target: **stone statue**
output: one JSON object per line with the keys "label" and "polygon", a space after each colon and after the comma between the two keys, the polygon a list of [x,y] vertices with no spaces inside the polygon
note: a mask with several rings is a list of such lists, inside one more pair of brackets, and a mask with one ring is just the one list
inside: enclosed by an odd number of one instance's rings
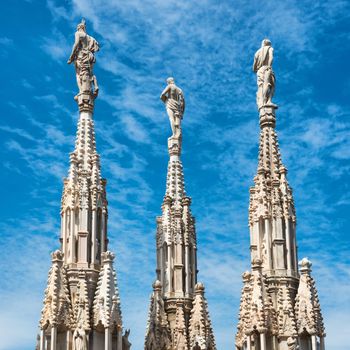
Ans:
{"label": "stone statue", "polygon": [[123,336],[122,337],[122,349],[125,350],[130,350],[131,346],[131,343],[129,341],[130,330],[125,330],[125,332]]}
{"label": "stone statue", "polygon": [[73,350],[87,350],[87,339],[85,330],[83,329],[81,325],[79,325],[75,330],[73,334]]}
{"label": "stone statue", "polygon": [[265,105],[273,105],[271,100],[274,94],[275,88],[275,78],[274,73],[272,69],[273,55],[273,49],[271,43],[269,39],[264,39],[262,42],[261,48],[255,53],[253,66],[253,70],[257,75],[257,83],[258,87],[257,96],[257,104],[259,109]]}
{"label": "stone statue", "polygon": [[77,83],[79,90],[79,94],[91,94],[96,97],[98,93],[98,86],[96,78],[93,72],[93,66],[96,61],[94,54],[96,52],[99,50],[99,45],[97,41],[86,33],[86,26],[84,18],[77,26],[77,30],[75,34],[75,41],[73,46],[72,51],[67,63],[70,64],[74,62],[76,73],[76,77]]}
{"label": "stone statue", "polygon": [[171,126],[173,137],[181,137],[181,120],[182,120],[185,108],[185,101],[183,93],[181,89],[175,85],[174,78],[171,77],[167,79],[167,87],[163,91],[160,97],[163,102],[165,103]]}

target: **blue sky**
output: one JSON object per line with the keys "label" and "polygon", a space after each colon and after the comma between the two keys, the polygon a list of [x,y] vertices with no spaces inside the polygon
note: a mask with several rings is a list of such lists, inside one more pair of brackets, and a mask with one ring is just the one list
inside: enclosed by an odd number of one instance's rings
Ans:
{"label": "blue sky", "polygon": [[66,64],[74,37],[75,28],[82,16],[87,19],[88,30],[101,44],[95,69],[101,90],[94,110],[98,150],[101,155],[102,171],[108,182],[110,248],[117,253],[116,263],[125,327],[130,328],[133,349],[142,350],[151,285],[155,275],[155,218],[159,213],[164,192],[168,156],[165,142],[171,130],[159,95],[168,76],[173,76],[184,91],[187,105],[183,123],[183,160],[187,192],[193,199],[192,209],[197,221],[200,279],[205,282],[218,350],[233,349],[241,286],[241,273],[249,268],[248,195],[256,169],[259,126],[255,102],[256,81],[251,69],[254,54],[264,37],[269,37],[275,49],[274,69],[277,81],[275,101],[278,105],[277,126],[283,161],[289,170],[289,180],[294,190],[298,222],[297,235],[300,258],[307,255],[312,261],[326,326],[328,350],[345,350],[350,330],[349,236],[350,220],[350,79],[348,66],[350,49],[350,1],[203,1],[119,0],[29,1],[3,0],[0,14],[0,60],[2,82],[0,89],[0,140],[2,197],[1,211],[0,308],[1,350],[33,349],[50,260],[50,252],[58,247],[60,201],[63,177],[67,174],[69,153],[73,150],[77,118],[77,107],[72,97],[77,91],[73,67]]}

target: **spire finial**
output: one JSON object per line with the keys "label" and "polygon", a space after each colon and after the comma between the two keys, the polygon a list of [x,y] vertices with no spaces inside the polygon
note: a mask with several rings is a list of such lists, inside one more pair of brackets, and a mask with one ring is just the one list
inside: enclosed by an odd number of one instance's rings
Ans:
{"label": "spire finial", "polygon": [[304,257],[303,259],[299,261],[300,271],[303,274],[310,274],[311,270],[312,263],[309,261],[307,257]]}
{"label": "spire finial", "polygon": [[67,63],[70,64],[74,62],[76,73],[76,78],[79,91],[78,95],[75,98],[79,104],[80,111],[92,111],[93,107],[93,102],[97,95],[99,90],[96,77],[93,73],[93,67],[96,60],[94,54],[95,52],[99,51],[99,45],[97,41],[86,33],[86,24],[85,19],[82,19],[80,23],[77,25],[77,29],[75,35],[75,40],[72,51]]}
{"label": "spire finial", "polygon": [[165,103],[167,113],[169,118],[172,131],[172,136],[168,140],[168,147],[170,155],[180,155],[181,151],[182,132],[181,125],[181,120],[182,120],[185,108],[185,102],[184,95],[182,91],[179,87],[175,85],[175,81],[173,77],[169,77],[166,81],[167,85],[161,94],[160,99]]}

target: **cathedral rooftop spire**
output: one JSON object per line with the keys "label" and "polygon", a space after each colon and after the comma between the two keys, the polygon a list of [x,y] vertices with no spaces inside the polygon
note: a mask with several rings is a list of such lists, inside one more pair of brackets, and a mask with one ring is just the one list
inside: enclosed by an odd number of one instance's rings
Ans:
{"label": "cathedral rooftop spire", "polygon": [[114,254],[108,251],[107,225],[108,217],[106,191],[106,180],[101,177],[100,159],[96,147],[93,117],[95,99],[98,93],[97,81],[92,69],[96,60],[94,54],[100,49],[97,41],[86,33],[86,24],[83,19],[77,26],[73,48],[68,63],[74,63],[77,83],[79,91],[75,97],[79,110],[79,117],[74,151],[70,155],[70,164],[67,178],[65,179],[61,204],[61,250],[54,253],[44,301],[44,307],[40,324],[40,350],[56,350],[60,349],[75,350],[95,350],[106,349],[129,350],[130,346],[128,339],[129,331],[122,335],[122,322],[119,295],[116,283],[116,276],[113,266]]}
{"label": "cathedral rooftop spire", "polygon": [[[195,227],[195,220],[190,210],[191,199],[186,195],[183,168],[181,160],[182,138],[181,122],[183,117],[185,106],[184,92],[175,84],[174,78],[167,78],[167,85],[160,97],[165,104],[173,135],[168,140],[169,159],[166,183],[166,190],[162,205],[162,215],[157,218],[157,232],[156,236],[157,256],[157,281],[154,286],[154,291],[152,295],[145,345],[145,350],[162,349],[169,348],[164,346],[169,343],[171,349],[179,349],[183,350],[202,349],[209,344],[205,349],[215,350],[214,339],[206,303],[203,295],[197,297],[195,287],[197,283],[197,247]],[[201,345],[189,343],[189,339],[195,332],[194,328],[190,331],[189,318],[195,307],[196,314],[202,314],[205,330],[199,334]],[[166,324],[162,324],[159,319],[161,315],[165,316]],[[197,301],[198,297],[203,301]]]}
{"label": "cathedral rooftop spire", "polygon": [[[282,350],[286,349],[295,350],[298,345],[304,350],[316,350],[319,342],[320,349],[324,350],[324,338],[322,318],[316,291],[309,275],[309,264],[304,261],[300,270],[301,274],[300,280],[297,261],[296,219],[292,189],[287,180],[287,170],[282,162],[276,130],[276,115],[277,105],[272,102],[275,90],[275,75],[272,67],[274,51],[270,40],[264,39],[254,58],[253,70],[257,75],[257,88],[256,100],[259,113],[260,131],[259,150],[257,172],[254,178],[254,184],[250,189],[249,219],[250,235],[251,266],[252,272],[243,274],[243,287],[240,307],[238,329],[236,337],[236,346],[238,350],[247,349],[265,350],[269,349]],[[307,314],[316,315],[313,321],[307,318]],[[314,338],[316,333],[319,339]],[[302,333],[305,327],[306,333]]]}

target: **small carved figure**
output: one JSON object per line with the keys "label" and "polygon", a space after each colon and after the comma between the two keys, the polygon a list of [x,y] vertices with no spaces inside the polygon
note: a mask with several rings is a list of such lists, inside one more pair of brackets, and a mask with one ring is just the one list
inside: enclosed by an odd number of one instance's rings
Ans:
{"label": "small carved figure", "polygon": [[291,337],[290,336],[287,340],[287,342],[288,350],[297,350],[298,348],[297,344],[297,340],[295,338]]}
{"label": "small carved figure", "polygon": [[174,78],[171,77],[167,79],[167,87],[163,91],[160,97],[163,102],[165,103],[171,126],[173,137],[177,137],[181,136],[181,120],[182,120],[185,108],[185,101],[183,93],[181,89],[175,85]]}
{"label": "small carved figure", "polygon": [[262,42],[261,48],[255,53],[253,66],[253,70],[257,75],[257,83],[258,87],[257,96],[257,104],[259,108],[267,104],[272,104],[272,98],[274,94],[275,88],[275,78],[274,73],[272,69],[273,55],[273,49],[271,43],[269,39],[264,39]]}
{"label": "small carved figure", "polygon": [[267,252],[266,241],[266,237],[264,237],[262,242],[261,249],[262,265],[262,266],[266,267],[267,265]]}
{"label": "small carved figure", "polygon": [[85,20],[82,20],[82,22],[78,24],[76,33],[75,34],[75,41],[73,46],[72,51],[67,63],[70,64],[74,61],[76,72],[76,79],[80,94],[85,93],[91,93],[96,97],[98,93],[98,87],[97,80],[93,72],[93,66],[96,61],[94,54],[96,52],[99,50],[99,45],[97,41],[86,33],[86,27]]}
{"label": "small carved figure", "polygon": [[164,290],[169,291],[171,291],[167,289],[169,289],[169,282],[168,277],[167,279],[169,268],[168,263],[166,260],[165,267],[165,277]]}
{"label": "small carved figure", "polygon": [[95,240],[96,244],[96,260],[98,261],[100,260],[101,252],[101,248],[100,239],[95,238],[97,239]]}
{"label": "small carved figure", "polygon": [[75,330],[73,334],[73,350],[87,350],[87,339],[85,330],[83,329],[81,325],[79,325]]}
{"label": "small carved figure", "polygon": [[193,350],[201,350],[201,348],[198,342],[196,342],[193,348]]}
{"label": "small carved figure", "polygon": [[125,332],[122,338],[122,349],[125,350],[130,350],[131,346],[131,343],[129,341],[130,330],[125,330]]}

